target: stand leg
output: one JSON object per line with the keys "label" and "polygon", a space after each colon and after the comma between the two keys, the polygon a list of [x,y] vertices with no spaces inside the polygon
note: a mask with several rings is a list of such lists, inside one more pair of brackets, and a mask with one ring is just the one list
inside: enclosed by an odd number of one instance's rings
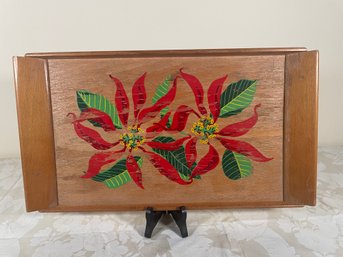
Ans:
{"label": "stand leg", "polygon": [[151,238],[153,230],[162,216],[165,212],[166,211],[153,211],[153,209],[152,208],[148,208],[146,211],[146,225],[145,232],[144,236],[147,238]]}
{"label": "stand leg", "polygon": [[180,209],[179,210],[171,211],[170,212],[173,218],[180,230],[181,234],[181,235],[183,238],[188,237],[188,233],[186,221],[187,216],[187,212],[185,207],[180,207]]}

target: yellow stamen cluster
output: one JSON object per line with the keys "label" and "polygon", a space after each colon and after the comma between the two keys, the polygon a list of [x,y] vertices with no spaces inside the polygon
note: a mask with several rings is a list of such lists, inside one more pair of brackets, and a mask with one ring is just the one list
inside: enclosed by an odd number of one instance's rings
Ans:
{"label": "yellow stamen cluster", "polygon": [[145,131],[143,130],[136,125],[131,127],[129,125],[128,129],[128,133],[123,133],[120,137],[120,143],[128,148],[133,150],[137,150],[143,143],[144,145],[145,139],[144,137]]}
{"label": "yellow stamen cluster", "polygon": [[211,116],[203,116],[205,117],[201,117],[198,121],[194,123],[191,129],[191,132],[195,135],[201,137],[200,139],[200,143],[204,144],[208,144],[208,139],[213,138],[217,136],[216,134],[219,130],[218,128],[218,124],[216,124]]}
{"label": "yellow stamen cluster", "polygon": [[127,130],[133,133],[145,133],[145,131],[139,127],[137,126],[139,125],[132,125],[134,126],[129,126],[128,125]]}

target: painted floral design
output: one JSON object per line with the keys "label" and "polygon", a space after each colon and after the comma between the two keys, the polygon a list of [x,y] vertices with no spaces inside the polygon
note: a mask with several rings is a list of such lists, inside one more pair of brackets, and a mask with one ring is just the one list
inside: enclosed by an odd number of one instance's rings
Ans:
{"label": "painted floral design", "polygon": [[[143,74],[134,84],[132,88],[132,92],[134,107],[134,115],[135,121],[132,126],[128,126],[129,108],[129,101],[122,82],[117,78],[110,75],[116,87],[115,100],[115,107],[104,96],[96,95],[86,91],[77,92],[78,98],[78,104],[81,111],[79,118],[73,113],[69,113],[68,116],[72,116],[75,131],[79,137],[89,143],[97,150],[107,150],[122,144],[122,148],[118,150],[104,151],[95,154],[90,158],[88,168],[82,178],[91,178],[94,180],[103,182],[109,187],[117,187],[128,182],[132,179],[139,187],[143,188],[141,167],[143,161],[141,157],[132,155],[134,151],[139,150],[145,154],[145,155],[160,173],[176,183],[183,184],[187,184],[191,182],[181,179],[177,170],[166,160],[159,155],[146,149],[146,146],[151,146],[158,149],[175,148],[179,148],[188,137],[182,138],[172,143],[164,144],[157,144],[152,141],[154,129],[150,129],[150,134],[143,130],[141,126],[145,123],[156,117],[162,110],[172,102],[175,97],[176,91],[176,84],[177,78],[174,79],[173,84],[168,91],[151,106],[143,108],[146,101],[146,93],[144,83],[146,74]],[[90,121],[94,126],[102,127],[104,131],[111,132],[111,131],[122,130],[121,135],[113,142],[108,142],[95,130],[94,130],[82,124],[86,120]],[[104,165],[116,162],[113,167],[104,171],[101,170]],[[127,158],[121,159],[125,154]]]}
{"label": "painted floral design", "polygon": [[[242,80],[232,83],[223,91],[223,87],[227,76],[216,79],[210,85],[207,92],[207,109],[204,104],[204,90],[202,84],[196,76],[186,73],[181,68],[179,74],[172,80],[169,75],[166,80],[158,86],[153,97],[151,106],[146,107],[145,73],[137,79],[132,87],[132,95],[134,120],[133,124],[128,125],[130,109],[128,96],[121,81],[117,78],[110,75],[116,89],[114,99],[114,104],[103,96],[84,90],[77,91],[77,103],[81,112],[79,116],[73,113],[68,114],[72,119],[75,131],[78,136],[100,152],[95,153],[89,160],[88,168],[82,178],[89,178],[103,183],[110,188],[116,188],[133,180],[140,188],[144,188],[142,170],[143,158],[135,153],[143,154],[160,173],[172,181],[182,185],[187,185],[218,166],[220,159],[219,154],[215,146],[214,141],[220,142],[225,148],[221,161],[224,174],[230,179],[237,179],[249,176],[252,170],[251,160],[259,162],[266,162],[271,160],[249,143],[234,139],[247,133],[258,121],[258,115],[257,110],[261,104],[254,106],[254,112],[249,119],[220,128],[217,121],[240,113],[251,104],[256,90],[256,80]],[[175,111],[168,109],[176,95],[178,80],[183,79],[193,92],[197,110],[187,105],[179,105]],[[110,133],[114,139],[109,142],[96,130],[89,125],[100,128],[106,133]],[[199,147],[208,147],[208,152],[197,161]],[[190,115],[195,115],[197,120],[186,129]],[[167,133],[172,136],[160,136],[161,132]],[[107,164],[113,164],[111,168],[103,169]],[[174,134],[178,134],[178,139],[173,138]]]}
{"label": "painted floral design", "polygon": [[249,159],[259,162],[266,162],[272,159],[265,156],[253,146],[246,142],[228,138],[229,137],[238,137],[247,133],[256,123],[258,119],[257,108],[261,106],[260,104],[254,107],[254,114],[248,119],[234,124],[230,124],[219,130],[219,126],[216,122],[218,118],[225,118],[239,113],[250,104],[254,95],[256,87],[256,81],[243,80],[228,86],[226,90],[222,93],[222,88],[227,76],[216,79],[210,85],[207,92],[208,108],[207,110],[204,105],[204,91],[201,82],[193,75],[183,72],[181,68],[180,74],[193,91],[198,111],[197,111],[186,105],[181,105],[177,108],[170,128],[163,127],[164,130],[171,132],[180,132],[184,130],[186,126],[187,120],[190,114],[195,114],[199,120],[193,124],[191,131],[191,136],[187,141],[185,148],[187,163],[188,167],[192,167],[197,159],[197,149],[196,147],[198,139],[201,144],[208,145],[208,153],[202,158],[192,171],[190,179],[206,173],[216,168],[219,162],[219,155],[215,147],[211,143],[212,140],[217,140],[227,149],[222,158],[222,165],[225,175],[232,179],[238,179],[250,175],[252,168],[251,163]]}

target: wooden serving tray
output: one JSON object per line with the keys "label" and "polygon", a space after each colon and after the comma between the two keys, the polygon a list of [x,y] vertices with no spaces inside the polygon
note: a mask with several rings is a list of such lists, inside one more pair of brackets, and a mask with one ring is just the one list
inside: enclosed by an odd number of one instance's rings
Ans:
{"label": "wooden serving tray", "polygon": [[58,53],[36,53],[14,58],[15,79],[22,163],[27,211],[92,211],[115,210],[143,210],[149,207],[159,210],[172,210],[184,205],[189,209],[238,207],[274,207],[315,205],[316,196],[318,66],[318,51],[308,51],[304,48],[283,48],[279,49],[244,49],[102,52]]}

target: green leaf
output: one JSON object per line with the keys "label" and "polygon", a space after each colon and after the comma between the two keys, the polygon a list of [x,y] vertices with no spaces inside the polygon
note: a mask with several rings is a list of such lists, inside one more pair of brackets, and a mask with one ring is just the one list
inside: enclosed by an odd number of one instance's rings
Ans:
{"label": "green leaf", "polygon": [[220,106],[221,106],[220,115],[221,118],[227,117],[238,114],[251,104],[256,91],[257,80],[240,80],[240,81],[232,83],[227,87],[221,95]]}
{"label": "green leaf", "polygon": [[[102,182],[108,187],[114,189],[112,188],[117,188],[131,181],[133,181],[132,180],[127,170],[126,165],[126,158],[120,160],[114,165],[110,168],[100,173],[93,177],[91,178],[95,181]],[[141,167],[143,162],[142,158],[138,156],[134,156],[134,158],[137,162],[138,166]]]}
{"label": "green leaf", "polygon": [[129,174],[128,171],[124,171],[124,172],[118,175],[104,181],[103,182],[107,187],[112,189],[117,188],[131,181],[132,181],[132,179]]}
{"label": "green leaf", "polygon": [[229,150],[225,150],[224,154],[222,158],[222,166],[224,173],[229,179],[236,180],[250,176],[252,173],[252,166],[251,162],[246,156],[233,152]]}
{"label": "green leaf", "polygon": [[[122,128],[122,124],[119,118],[118,113],[116,108],[108,99],[101,95],[95,94],[85,90],[80,90],[76,92],[77,98],[77,103],[80,110],[82,111],[87,108],[93,108],[101,111],[104,112],[110,116],[112,120],[115,127],[119,129]],[[100,125],[94,121],[90,121],[93,125],[99,127]]]}
{"label": "green leaf", "polygon": [[[170,76],[169,74],[164,81],[160,84],[158,86],[152,99],[152,103],[154,104],[169,91],[172,78],[171,74]],[[160,111],[160,115],[162,119],[163,118],[169,110],[169,109],[170,108],[166,107]],[[171,118],[169,118],[167,123],[167,127],[169,127],[171,123]]]}
{"label": "green leaf", "polygon": [[[126,169],[126,158],[123,158],[115,163],[112,167],[92,177],[93,180],[101,182],[112,177],[117,175],[125,171]],[[141,166],[143,161],[141,157],[137,156],[134,157],[140,168]]]}
{"label": "green leaf", "polygon": [[[171,151],[169,150],[164,150],[153,148],[153,151],[160,155],[168,161],[179,173],[181,178],[185,180],[189,180],[192,170],[195,166],[194,163],[192,169],[189,169],[186,159],[185,150],[183,146],[182,145],[179,149]],[[176,141],[171,137],[159,136],[161,137],[157,137],[152,141],[157,142],[166,143]]]}
{"label": "green leaf", "polygon": [[172,78],[171,75],[168,75],[164,81],[160,84],[158,86],[152,99],[152,103],[154,104],[169,91],[169,90],[171,79]]}

